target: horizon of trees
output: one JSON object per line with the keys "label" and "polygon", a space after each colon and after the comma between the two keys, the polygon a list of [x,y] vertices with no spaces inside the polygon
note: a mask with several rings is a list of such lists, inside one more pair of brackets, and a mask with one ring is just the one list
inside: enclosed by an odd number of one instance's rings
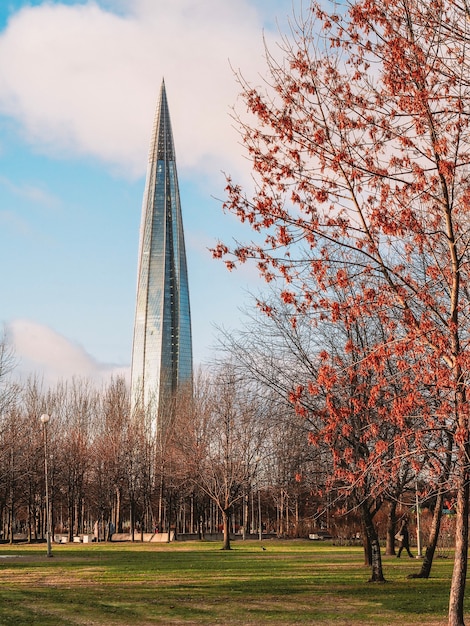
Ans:
{"label": "horizon of trees", "polygon": [[[46,390],[32,377],[22,385],[8,377],[14,363],[4,341],[5,355],[0,382],[3,411],[0,415],[0,539],[11,542],[20,538],[30,541],[44,540],[46,532],[44,449],[42,414],[49,414],[47,455],[53,538],[66,536],[69,541],[82,534],[92,534],[97,521],[101,539],[107,539],[110,523],[116,532],[126,534],[133,540],[142,538],[142,533],[173,532],[200,537],[223,534],[224,548],[229,549],[231,535],[250,536],[306,537],[321,530],[343,542],[363,537],[362,522],[355,503],[332,479],[332,462],[327,449],[316,449],[309,441],[310,425],[294,411],[287,395],[283,396],[255,378],[239,357],[237,367],[229,359],[215,365],[211,373],[197,374],[191,398],[185,389],[175,401],[173,422],[162,442],[160,434],[154,433],[147,415],[142,420],[130,415],[129,389],[123,378],[117,378],[100,387],[80,378],[61,382]],[[413,505],[414,492],[406,482],[394,501],[393,516],[402,515]],[[382,538],[389,533],[390,517],[387,511],[381,518]]]}
{"label": "horizon of trees", "polygon": [[[130,391],[123,378],[113,379],[105,386],[94,386],[89,380],[73,379],[44,390],[33,377],[21,385],[9,379],[8,374],[14,363],[5,359],[0,379],[3,411],[0,416],[0,539],[11,542],[43,540],[46,532],[44,442],[40,416],[46,412],[51,418],[48,424],[48,468],[53,537],[92,535],[96,521],[105,540],[111,523],[116,533],[128,535],[133,540],[143,539],[143,534],[172,531],[202,538],[212,535],[223,536],[223,547],[230,550],[230,537],[307,537],[322,530],[340,542],[363,541],[367,537],[359,510],[365,504],[376,515],[377,537],[387,542],[387,553],[394,554],[394,533],[398,518],[409,516],[413,526],[416,474],[407,467],[396,484],[391,473],[387,492],[376,497],[370,484],[370,491],[345,489],[343,482],[335,477],[333,448],[313,445],[310,440],[315,425],[296,411],[291,397],[293,367],[298,378],[301,371],[294,350],[274,348],[275,331],[257,333],[250,327],[238,337],[225,335],[220,353],[223,356],[210,372],[198,372],[190,395],[186,389],[175,400],[171,427],[165,433],[155,432],[148,416],[138,419],[130,414]],[[435,510],[435,494],[423,477],[419,479],[419,497],[430,511]],[[295,329],[299,346],[312,339]],[[259,331],[266,322],[264,317],[251,321]],[[370,562],[370,542],[365,542],[365,561]],[[429,526],[431,513],[424,514],[422,526]],[[246,337],[256,338],[261,344],[256,348]],[[262,352],[262,336],[270,337]],[[270,371],[265,359],[280,370]]]}

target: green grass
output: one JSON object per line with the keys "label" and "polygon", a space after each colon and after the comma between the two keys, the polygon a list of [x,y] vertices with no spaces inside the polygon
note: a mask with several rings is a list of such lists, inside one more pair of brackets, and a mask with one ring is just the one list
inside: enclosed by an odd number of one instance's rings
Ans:
{"label": "green grass", "polygon": [[265,623],[279,626],[310,624],[352,626],[392,625],[407,626],[422,624],[436,626],[445,625],[452,564],[452,559],[436,559],[430,580],[406,579],[407,574],[419,571],[420,561],[384,557],[385,584],[368,584],[369,570],[363,564],[362,548],[356,547],[337,547],[322,543],[302,541],[264,541],[265,551],[257,541],[235,541],[231,551],[222,551],[219,543],[177,542],[170,544],[68,544],[53,546],[53,558],[47,558],[44,545],[0,546],[0,625],[44,626],[75,625],[204,625],[258,626]]}

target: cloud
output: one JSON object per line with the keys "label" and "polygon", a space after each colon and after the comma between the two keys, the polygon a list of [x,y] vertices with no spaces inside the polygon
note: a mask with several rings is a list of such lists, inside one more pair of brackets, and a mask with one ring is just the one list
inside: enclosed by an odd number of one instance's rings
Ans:
{"label": "cloud", "polygon": [[174,129],[179,169],[191,173],[218,174],[225,169],[233,171],[241,167],[238,137],[231,127],[230,108],[236,101],[238,88],[230,67],[254,70],[257,62],[262,67],[262,23],[259,15],[247,0],[173,0],[169,3],[146,0],[120,1],[116,5],[120,12],[112,12],[91,2],[69,6],[49,3],[25,8],[13,15],[0,38],[0,112],[15,119],[27,140],[41,150],[60,156],[87,155],[105,162],[132,177],[145,174],[149,135],[161,79],[165,79]]}
{"label": "cloud", "polygon": [[32,203],[42,205],[48,208],[55,208],[59,207],[61,203],[60,199],[44,189],[36,186],[29,185],[25,185],[21,187],[17,185],[5,177],[0,175],[0,188],[3,187],[11,194],[28,200]]}
{"label": "cloud", "polygon": [[61,380],[65,381],[75,377],[87,379],[100,383],[108,380],[113,376],[123,375],[128,379],[129,375],[129,369],[106,364],[100,364],[80,346],[73,343],[63,336],[45,326],[29,320],[16,320],[6,326],[6,334],[13,348],[17,365],[14,371],[15,379],[25,379],[29,376],[42,375],[45,386],[51,386]]}
{"label": "cloud", "polygon": [[[258,71],[263,68],[262,16],[254,6],[264,4],[272,17],[276,11],[291,8],[291,0],[95,0],[45,0],[11,14],[6,26],[0,33],[0,117],[7,118],[4,149],[10,158],[9,142],[20,137],[37,153],[64,160],[82,158],[86,165],[75,172],[59,167],[56,175],[48,158],[43,171],[40,158],[27,162],[27,150],[18,150],[18,164],[13,157],[0,182],[0,189],[7,197],[0,209],[0,223],[8,235],[4,258],[16,258],[9,296],[5,300],[2,318],[12,320],[10,328],[19,361],[17,375],[44,372],[48,385],[72,375],[100,379],[120,370],[98,362],[79,345],[52,330],[59,315],[67,315],[68,334],[89,338],[89,319],[63,312],[101,302],[93,288],[96,277],[89,272],[93,262],[103,285],[103,272],[109,271],[108,285],[116,280],[107,261],[116,258],[116,247],[108,244],[129,221],[124,207],[113,226],[113,235],[105,238],[103,224],[116,198],[100,207],[101,190],[110,184],[109,177],[89,178],[82,171],[102,173],[100,165],[127,179],[120,189],[130,180],[145,175],[152,124],[162,77],[165,81],[175,137],[179,178],[188,190],[186,219],[202,241],[190,237],[191,228],[186,228],[189,243],[197,249],[201,285],[200,328],[206,329],[215,316],[231,316],[237,305],[227,305],[231,297],[236,302],[236,277],[228,282],[222,263],[216,271],[204,246],[211,247],[222,228],[222,211],[212,214],[208,195],[221,197],[224,180],[221,171],[231,173],[238,182],[249,179],[249,163],[242,158],[238,134],[232,129],[231,106],[236,103],[239,90],[230,66],[240,68],[259,84]],[[121,329],[101,342],[97,352],[119,342],[129,334]],[[215,282],[206,278],[223,272],[224,297],[220,297]],[[65,195],[74,186],[66,184],[68,175],[82,188],[76,198]],[[131,291],[116,290],[118,303],[134,297],[134,282]],[[235,219],[226,215],[230,236],[234,236],[239,226]],[[99,305],[93,323],[99,324],[107,309]],[[129,323],[119,312],[108,324]],[[191,218],[191,193],[195,189],[196,209]],[[83,243],[94,243],[82,262]],[[204,342],[203,332],[197,332],[200,352]],[[36,316],[50,327],[27,320]],[[41,293],[40,307],[36,306],[38,289]],[[51,174],[57,182],[45,184]],[[132,277],[134,281],[134,254],[132,250]],[[193,306],[193,322],[199,318]],[[118,353],[113,346],[111,360]],[[136,215],[140,214],[140,195]]]}

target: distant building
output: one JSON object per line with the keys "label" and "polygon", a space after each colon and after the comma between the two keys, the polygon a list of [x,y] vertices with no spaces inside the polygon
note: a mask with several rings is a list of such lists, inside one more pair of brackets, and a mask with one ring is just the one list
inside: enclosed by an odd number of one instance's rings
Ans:
{"label": "distant building", "polygon": [[192,380],[192,344],[190,306],[185,246],[174,145],[165,85],[163,80],[153,130],[142,213],[138,267],[138,277],[131,374],[131,389],[133,410],[145,410],[151,417],[153,431],[163,428],[171,416],[171,408],[175,393],[183,384],[190,385]]}

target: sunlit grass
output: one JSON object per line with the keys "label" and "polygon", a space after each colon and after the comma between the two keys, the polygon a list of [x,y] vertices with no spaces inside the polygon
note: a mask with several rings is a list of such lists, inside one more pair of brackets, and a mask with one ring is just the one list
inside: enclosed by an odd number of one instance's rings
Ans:
{"label": "sunlit grass", "polygon": [[407,579],[406,575],[419,570],[420,564],[417,560],[384,557],[385,584],[368,584],[369,571],[363,564],[363,553],[361,547],[337,547],[322,543],[302,541],[264,541],[264,551],[258,541],[235,541],[231,551],[222,551],[218,542],[177,542],[170,544],[68,544],[53,546],[53,558],[47,558],[44,545],[0,546],[0,625],[16,625],[100,624],[122,626],[161,624],[170,625],[191,624],[246,625],[273,624],[280,626],[295,624],[384,625],[445,624],[452,563],[451,559],[436,559],[431,580]]}

